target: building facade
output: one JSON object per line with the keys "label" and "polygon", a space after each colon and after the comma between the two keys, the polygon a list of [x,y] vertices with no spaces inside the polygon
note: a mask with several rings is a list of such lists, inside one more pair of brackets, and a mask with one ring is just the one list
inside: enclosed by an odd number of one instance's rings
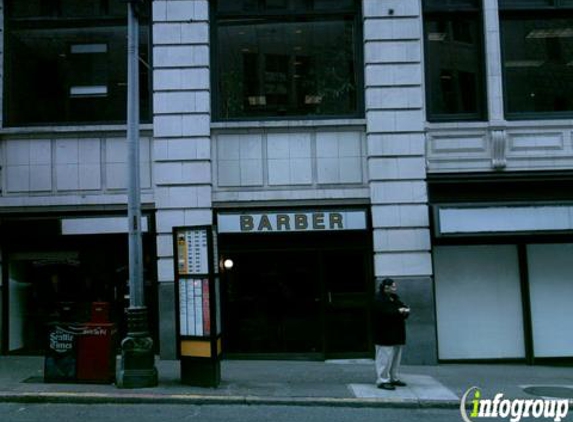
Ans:
{"label": "building facade", "polygon": [[[571,198],[573,155],[573,4],[571,0],[153,0],[141,19],[140,44],[141,114],[141,163],[146,297],[157,351],[164,359],[177,356],[174,228],[201,224],[216,227],[218,255],[232,259],[235,266],[220,277],[223,347],[228,356],[326,358],[372,356],[371,305],[377,281],[389,276],[398,280],[402,298],[414,309],[408,324],[407,363],[466,360],[572,358],[573,341],[563,334],[573,319],[567,298],[572,289]],[[0,342],[2,353],[33,352],[42,349],[43,323],[53,316],[58,302],[109,301],[120,325],[127,289],[125,96],[126,90],[125,3],[113,0],[67,1],[3,0],[2,96],[0,229],[2,266]]]}

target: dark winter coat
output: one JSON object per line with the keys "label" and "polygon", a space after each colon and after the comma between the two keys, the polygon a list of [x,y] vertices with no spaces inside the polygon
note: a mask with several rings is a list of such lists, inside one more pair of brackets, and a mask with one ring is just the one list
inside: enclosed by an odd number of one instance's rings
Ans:
{"label": "dark winter coat", "polygon": [[407,307],[399,298],[396,294],[391,294],[381,293],[376,296],[373,309],[374,321],[373,325],[374,329],[374,343],[377,345],[387,346],[404,345],[406,340],[405,321],[409,314],[403,314],[399,312],[399,308]]}

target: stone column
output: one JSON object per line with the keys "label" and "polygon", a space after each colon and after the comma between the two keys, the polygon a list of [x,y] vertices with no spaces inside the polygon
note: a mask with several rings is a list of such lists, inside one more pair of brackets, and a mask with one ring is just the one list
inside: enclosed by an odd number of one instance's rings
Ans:
{"label": "stone column", "polygon": [[157,210],[157,239],[159,296],[160,352],[162,358],[176,358],[175,337],[173,248],[172,231],[174,226],[212,224],[211,194],[212,190],[211,172],[210,122],[209,33],[209,0],[153,0],[153,80],[154,130],[153,167],[155,186],[155,199]]}
{"label": "stone column", "polygon": [[501,170],[505,168],[507,163],[506,157],[507,141],[507,137],[506,124],[504,114],[504,102],[502,74],[502,64],[500,40],[500,25],[498,5],[498,0],[484,0],[483,5],[484,10],[483,17],[483,24],[485,39],[486,77],[488,112],[488,116],[489,124],[488,135],[492,160],[492,168],[496,170]]}
{"label": "stone column", "polygon": [[502,70],[500,38],[500,26],[498,6],[498,0],[484,0],[483,5],[484,9],[483,18],[484,16],[483,24],[485,39],[486,75],[486,79],[489,121],[499,125],[504,123]]}
{"label": "stone column", "polygon": [[429,227],[425,156],[425,129],[422,14],[420,0],[363,0],[365,81],[369,183],[371,194],[374,246],[374,261],[375,275],[378,281],[386,277],[394,278],[398,283],[401,296],[413,309],[408,325],[408,346],[405,352],[404,363],[436,363],[436,345],[430,233]]}

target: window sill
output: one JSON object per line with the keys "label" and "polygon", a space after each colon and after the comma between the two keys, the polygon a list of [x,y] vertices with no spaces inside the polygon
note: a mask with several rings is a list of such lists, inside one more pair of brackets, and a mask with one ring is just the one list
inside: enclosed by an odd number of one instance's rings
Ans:
{"label": "window sill", "polygon": [[290,129],[295,128],[310,128],[315,127],[366,126],[366,119],[362,118],[352,118],[350,119],[337,119],[305,120],[269,120],[241,121],[215,122],[211,123],[211,129],[217,130],[218,129],[241,129],[264,128],[286,128]]}
{"label": "window sill", "polygon": [[537,113],[539,114],[530,113],[526,114],[524,113],[522,114],[507,114],[506,119],[509,122],[517,122],[521,123],[529,121],[537,123],[545,121],[554,123],[559,124],[564,123],[571,124],[573,121],[573,115],[570,113],[565,114]]}
{"label": "window sill", "polygon": [[490,122],[484,121],[457,121],[455,122],[426,122],[426,130],[448,130],[471,129],[485,129],[490,126]]}
{"label": "window sill", "polygon": [[560,129],[573,127],[573,119],[540,119],[538,120],[531,119],[527,120],[506,120],[483,122],[451,122],[445,123],[426,122],[426,131],[449,130],[484,130],[507,129],[552,128]]}
{"label": "window sill", "polygon": [[[127,132],[127,124],[111,125],[86,125],[36,126],[14,127],[5,127],[0,129],[0,135],[23,135],[46,134],[55,134],[94,133]],[[154,126],[150,123],[146,123],[144,124],[140,124],[140,130],[143,132],[151,132]]]}

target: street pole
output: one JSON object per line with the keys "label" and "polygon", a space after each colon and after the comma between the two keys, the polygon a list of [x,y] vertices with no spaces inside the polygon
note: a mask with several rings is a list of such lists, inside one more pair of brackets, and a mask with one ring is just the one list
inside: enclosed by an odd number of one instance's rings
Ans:
{"label": "street pole", "polygon": [[127,119],[128,175],[129,278],[129,307],[127,311],[127,335],[121,343],[122,356],[121,363],[117,376],[117,387],[122,388],[139,388],[156,386],[158,381],[153,345],[148,328],[148,315],[144,297],[141,220],[139,137],[139,28],[138,16],[143,0],[128,0],[128,38]]}

